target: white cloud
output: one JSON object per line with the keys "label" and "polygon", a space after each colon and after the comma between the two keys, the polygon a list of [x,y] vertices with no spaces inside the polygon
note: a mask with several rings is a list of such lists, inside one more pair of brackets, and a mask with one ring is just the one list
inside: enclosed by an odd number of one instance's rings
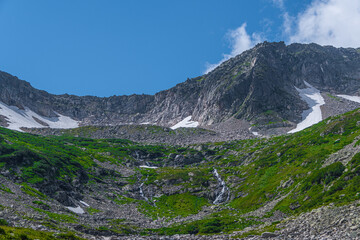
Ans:
{"label": "white cloud", "polygon": [[[291,30],[292,34],[289,34],[289,42],[295,42],[307,43],[314,42],[323,45],[331,45],[339,47],[360,47],[360,0],[315,0],[305,11],[299,14],[296,18],[292,20],[295,28]],[[285,32],[290,30],[283,29]],[[286,25],[290,26],[291,24]]]}
{"label": "white cloud", "polygon": [[223,58],[217,63],[213,64],[207,63],[206,65],[206,69],[204,72],[205,74],[211,71],[221,64],[223,62],[241,53],[246,50],[250,49],[252,47],[256,44],[262,41],[261,35],[256,33],[249,35],[246,30],[246,23],[243,23],[241,26],[234,30],[229,31],[227,35],[227,37],[229,40],[231,44],[231,53],[229,54],[223,54]]}
{"label": "white cloud", "polygon": [[[286,9],[284,4],[284,0],[270,0],[282,11],[281,15],[283,19],[282,28],[282,34],[287,43],[291,43],[295,42],[304,43],[309,43],[313,42],[322,45],[332,45],[338,47],[360,47],[360,0],[315,0],[302,12],[295,16],[291,16]],[[223,62],[249,49],[258,43],[264,40],[263,35],[258,33],[248,34],[246,30],[246,22],[238,28],[229,32],[227,36],[231,44],[231,50],[230,54],[223,54],[223,58],[217,63],[213,64],[207,63],[205,73],[212,71]]]}

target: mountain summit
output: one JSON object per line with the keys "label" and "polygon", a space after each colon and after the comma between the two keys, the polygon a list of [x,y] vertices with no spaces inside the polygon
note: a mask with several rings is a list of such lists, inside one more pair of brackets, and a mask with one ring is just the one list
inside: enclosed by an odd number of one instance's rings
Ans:
{"label": "mountain summit", "polygon": [[[154,95],[143,95],[115,96],[103,98],[91,96],[55,95],[33,88],[30,84],[4,72],[0,72],[1,125],[7,127],[18,130],[24,127],[70,128],[85,125],[151,124],[171,127],[182,121],[179,126],[196,126],[209,127],[229,122],[233,119],[239,119],[251,126],[254,131],[259,131],[263,133],[284,132],[296,128],[297,124],[305,120],[315,106],[320,109],[317,118],[321,120],[325,117],[341,113],[359,107],[356,96],[360,95],[360,49],[346,48],[338,48],[313,44],[293,44],[286,46],[284,42],[275,43],[263,42],[237,56],[226,61],[212,71],[202,76],[190,79],[170,89],[162,91]],[[318,93],[323,104],[318,103],[308,94],[300,91],[305,89],[313,89],[313,94]],[[24,118],[19,120],[15,113]]]}

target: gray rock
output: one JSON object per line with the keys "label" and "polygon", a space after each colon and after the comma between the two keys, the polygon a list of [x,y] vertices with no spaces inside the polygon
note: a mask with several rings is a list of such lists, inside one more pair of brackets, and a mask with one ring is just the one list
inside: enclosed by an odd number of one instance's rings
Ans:
{"label": "gray rock", "polygon": [[263,232],[261,235],[262,238],[271,238],[276,237],[279,235],[271,232]]}

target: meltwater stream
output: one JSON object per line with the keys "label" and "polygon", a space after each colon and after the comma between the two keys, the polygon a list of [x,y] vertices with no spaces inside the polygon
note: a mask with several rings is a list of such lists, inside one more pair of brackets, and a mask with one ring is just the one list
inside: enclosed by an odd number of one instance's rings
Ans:
{"label": "meltwater stream", "polygon": [[143,189],[143,187],[144,183],[148,180],[147,179],[146,177],[145,181],[140,184],[139,189],[140,196],[147,202],[152,205],[155,206],[154,202],[152,202],[149,198],[145,196]]}
{"label": "meltwater stream", "polygon": [[142,198],[144,198],[147,202],[151,202],[149,200],[145,195],[142,188],[144,184],[144,182],[140,184],[139,189],[140,194]]}
{"label": "meltwater stream", "polygon": [[[215,168],[213,172],[214,174],[214,175],[217,179],[222,189],[213,202],[213,204],[218,204],[220,203],[228,200],[230,195],[229,193],[225,194],[227,193],[225,192],[229,192],[229,189],[228,189],[224,180],[223,181]],[[224,199],[226,195],[227,195],[227,197],[228,198]]]}

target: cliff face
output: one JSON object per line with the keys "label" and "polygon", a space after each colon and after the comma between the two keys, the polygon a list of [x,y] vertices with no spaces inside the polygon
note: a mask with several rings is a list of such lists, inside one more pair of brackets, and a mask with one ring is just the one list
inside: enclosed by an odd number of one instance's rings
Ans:
{"label": "cliff face", "polygon": [[263,125],[269,122],[279,122],[285,126],[290,126],[301,120],[301,113],[309,107],[300,97],[296,88],[305,88],[304,80],[323,92],[337,94],[360,95],[360,54],[358,49],[345,48],[324,47],[314,44],[294,44],[287,46],[282,42],[278,43],[272,43],[264,42],[245,52],[223,63],[213,71],[205,75],[185,81],[168,90],[162,91],[154,95],[143,95],[115,96],[104,98],[91,96],[55,95],[33,88],[30,84],[4,72],[0,72],[0,101],[11,106],[16,106],[21,109],[28,108],[45,117],[53,117],[59,113],[79,121],[83,125],[106,125],[150,123],[166,126],[171,126],[190,115],[203,126],[223,122],[232,117],[246,120],[254,124]]}

